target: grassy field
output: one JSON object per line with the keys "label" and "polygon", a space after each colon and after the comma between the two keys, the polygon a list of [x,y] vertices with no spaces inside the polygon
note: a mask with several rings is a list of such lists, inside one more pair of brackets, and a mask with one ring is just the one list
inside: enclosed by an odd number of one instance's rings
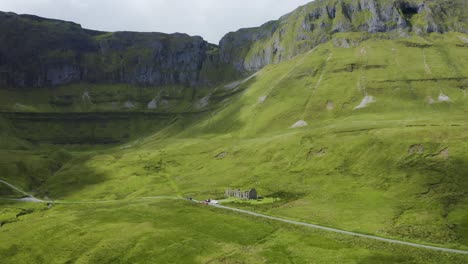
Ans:
{"label": "grassy field", "polygon": [[[0,206],[2,221],[7,222],[0,230],[0,256],[12,263],[36,261],[46,263],[114,263],[118,261],[144,263],[463,263],[467,258],[324,233],[238,215],[176,201],[131,201],[144,197],[160,195],[220,199],[227,187],[257,189],[267,202],[227,204],[268,214],[352,231],[453,248],[468,249],[468,140],[467,53],[462,41],[467,35],[451,33],[391,40],[373,37],[352,48],[335,47],[331,41],[306,54],[280,64],[268,66],[252,78],[230,89],[219,87],[209,96],[215,110],[197,115],[180,116],[156,127],[152,133],[143,133],[149,126],[136,127],[126,143],[115,146],[91,146],[32,144],[18,139],[8,120],[0,122],[1,132],[9,143],[2,143],[0,168],[1,178],[41,197],[72,201],[122,200],[119,204],[59,205],[49,210],[35,205],[32,212],[27,205],[5,203]],[[0,185],[2,197],[21,196]],[[127,125],[116,123],[108,131],[131,130]],[[305,128],[289,128],[301,119],[307,123]],[[339,38],[360,38],[355,34],[338,34]],[[17,217],[24,210],[31,213]]]}
{"label": "grassy field", "polygon": [[112,204],[86,205],[57,205],[50,209],[37,206],[17,204],[2,204],[2,214],[20,211],[23,215],[17,217],[18,221],[5,224],[0,233],[1,240],[10,242],[0,244],[0,256],[4,263],[396,263],[463,263],[467,261],[467,257],[410,248],[322,232],[220,211],[201,205],[193,204],[183,201],[146,201],[134,202],[130,200]]}

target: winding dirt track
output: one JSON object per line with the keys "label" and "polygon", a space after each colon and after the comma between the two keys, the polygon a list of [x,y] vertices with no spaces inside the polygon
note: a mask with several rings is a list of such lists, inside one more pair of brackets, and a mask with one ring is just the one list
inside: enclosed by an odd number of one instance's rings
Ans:
{"label": "winding dirt track", "polygon": [[[297,221],[271,216],[250,211],[210,203],[207,205],[220,209],[233,211],[235,212],[253,216],[282,222],[290,224],[297,225],[320,230],[352,236],[381,241],[389,243],[397,244],[419,248],[451,253],[468,255],[468,251],[426,245],[402,241],[400,240],[386,238],[342,230],[308,223]],[[21,199],[3,199],[6,200],[12,200],[20,202],[35,202],[59,204],[93,204],[104,203],[123,202],[120,200],[98,201],[85,201],[81,202],[77,201],[76,202],[70,201],[46,201],[38,199],[24,191],[9,183],[2,180],[0,182],[19,192],[29,197]],[[180,197],[160,196],[155,196],[153,197],[144,197],[137,200],[139,201],[149,199],[167,199],[186,200]],[[197,200],[191,200],[192,202],[199,203]]]}
{"label": "winding dirt track", "polygon": [[224,206],[216,204],[210,204],[211,206],[222,209],[234,211],[239,213],[246,214],[254,216],[273,220],[287,223],[295,225],[298,225],[330,232],[359,237],[381,241],[395,244],[399,244],[413,247],[427,249],[444,252],[451,253],[463,254],[468,255],[468,251],[445,248],[426,245],[408,242],[392,239],[375,236],[371,235],[367,235],[343,230],[317,225],[291,220],[271,216],[240,209],[229,207]]}
{"label": "winding dirt track", "polygon": [[31,195],[27,193],[15,186],[7,182],[0,179],[0,183],[2,183],[6,185],[12,189],[19,192],[24,195],[28,196],[32,196]]}

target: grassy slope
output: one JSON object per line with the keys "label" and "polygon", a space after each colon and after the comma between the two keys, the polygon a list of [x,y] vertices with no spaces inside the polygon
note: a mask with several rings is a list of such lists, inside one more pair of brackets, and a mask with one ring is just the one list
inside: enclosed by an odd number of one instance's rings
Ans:
{"label": "grassy slope", "polygon": [[[356,0],[346,0],[326,1],[314,1],[298,8],[274,23],[278,27],[271,36],[252,43],[248,48],[238,49],[238,52],[234,51],[237,57],[245,58],[245,64],[249,65],[257,58],[273,47],[281,47],[279,52],[273,53],[271,58],[273,62],[283,61],[299,54],[303,54],[310,49],[336,36],[336,32],[359,32],[368,27],[368,22],[374,18],[374,14],[363,6],[376,4],[382,10],[389,10],[404,2],[391,0],[368,1],[364,2]],[[465,0],[431,0],[427,1],[415,0],[406,0],[405,4],[415,7],[425,5],[432,8],[432,12],[423,11],[419,14],[413,15],[403,14],[402,10],[394,12],[400,12],[408,21],[409,26],[405,29],[413,32],[427,32],[426,28],[432,23],[436,23],[439,28],[440,32],[454,31],[465,32],[468,25],[467,6]],[[401,36],[396,27],[396,22],[389,19],[386,24],[391,29],[385,35],[394,37]],[[266,26],[255,29],[259,32],[268,31]],[[439,11],[444,8],[444,12]]]}
{"label": "grassy slope", "polygon": [[[0,233],[1,240],[10,243],[0,243],[0,256],[4,263],[292,263],[462,263],[468,259],[463,256],[452,255],[348,237],[238,215],[234,213],[223,213],[214,209],[181,201],[142,201],[137,203],[123,202],[116,204],[56,206],[48,210],[35,205],[34,208],[22,208],[23,215],[18,217],[19,221],[5,224]],[[20,211],[17,207],[27,205],[9,204],[2,204],[2,216]]]}
{"label": "grassy slope", "polygon": [[[221,197],[225,187],[257,188],[262,195],[282,198],[276,203],[258,205],[250,209],[286,217],[366,233],[463,248],[468,248],[468,200],[466,195],[468,167],[466,78],[468,74],[466,64],[468,57],[459,33],[394,40],[370,39],[351,49],[338,48],[328,43],[307,54],[277,65],[269,66],[239,89],[247,89],[226,101],[226,106],[199,119],[184,118],[153,135],[130,143],[123,149],[112,149],[76,155],[71,161],[45,177],[45,182],[36,192],[55,198],[73,200],[116,199],[158,195],[190,195],[201,198]],[[109,233],[124,226],[114,225],[115,221],[132,223],[124,228],[132,228],[146,222],[140,216],[146,212],[137,207],[125,214],[142,213],[132,220],[121,220],[115,208],[105,209],[107,218],[93,220],[94,214],[63,208],[66,212],[51,213],[56,219],[72,217],[78,221],[97,221]],[[295,231],[288,230],[277,240],[268,238],[266,243],[279,243],[277,253],[288,243],[296,243],[287,250],[308,249],[292,254],[307,260],[306,252],[321,242],[307,242]],[[7,228],[18,230],[29,223],[38,223],[37,229],[24,229],[20,238],[32,238],[30,243],[41,241],[36,232],[46,225],[31,218],[21,219]],[[248,259],[264,249],[264,244],[256,242],[233,255]],[[331,262],[330,256],[339,256],[351,262],[366,263],[361,256],[354,260],[349,254],[326,250],[323,261]],[[217,213],[201,217],[194,222],[213,221],[223,221],[232,217]],[[375,96],[376,102],[363,109],[353,110],[366,95]],[[428,96],[437,101],[441,93],[450,97],[452,102],[428,103]],[[163,207],[159,213],[174,214],[184,206]],[[287,129],[301,118],[309,124],[307,128]],[[411,145],[424,145],[424,153],[411,153]],[[260,230],[264,225],[255,221],[244,230]],[[413,252],[411,261],[425,263],[429,261]],[[209,238],[210,242],[221,248],[224,242]],[[366,242],[358,248],[376,247],[373,242]],[[195,231],[183,224],[182,234]],[[338,37],[359,38],[356,34],[343,34]],[[208,254],[209,246],[194,250]],[[96,254],[109,254],[107,250],[96,249]],[[226,257],[224,263],[230,263],[230,255],[217,252]],[[79,257],[88,250],[71,252]],[[231,239],[242,232],[238,230],[226,239]],[[448,156],[438,153],[448,147]],[[209,232],[210,226],[204,226],[200,232]],[[265,103],[258,102],[261,96],[267,96]],[[112,241],[101,238],[105,247]],[[193,252],[184,246],[184,250],[190,257]],[[218,154],[226,152],[225,158],[217,158]],[[8,251],[6,255],[13,259],[15,254]],[[63,230],[72,230],[70,226],[63,225]],[[189,215],[207,213],[190,211]],[[389,257],[388,263],[400,261]],[[352,253],[367,251],[352,249]],[[167,237],[178,236],[171,232]],[[452,262],[446,259],[438,262]]]}

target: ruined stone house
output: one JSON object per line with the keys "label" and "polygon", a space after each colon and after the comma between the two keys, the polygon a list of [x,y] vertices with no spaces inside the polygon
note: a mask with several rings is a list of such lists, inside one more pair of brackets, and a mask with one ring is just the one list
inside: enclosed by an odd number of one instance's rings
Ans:
{"label": "ruined stone house", "polygon": [[229,188],[225,190],[225,197],[235,197],[241,199],[249,200],[249,199],[253,200],[258,198],[257,196],[257,192],[255,188],[245,191],[241,191],[240,189],[233,189]]}

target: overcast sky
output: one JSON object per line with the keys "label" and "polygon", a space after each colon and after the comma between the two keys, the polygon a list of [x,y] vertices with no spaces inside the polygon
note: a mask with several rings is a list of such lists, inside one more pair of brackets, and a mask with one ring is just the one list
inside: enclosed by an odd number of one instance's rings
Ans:
{"label": "overcast sky", "polygon": [[10,11],[21,14],[32,14],[45,17],[71,21],[81,24],[84,28],[108,31],[146,31],[172,33],[177,32],[187,33],[191,35],[200,35],[210,42],[217,43],[224,34],[245,27],[258,26],[270,20],[276,19],[302,5],[313,0],[0,0],[0,11]]}

